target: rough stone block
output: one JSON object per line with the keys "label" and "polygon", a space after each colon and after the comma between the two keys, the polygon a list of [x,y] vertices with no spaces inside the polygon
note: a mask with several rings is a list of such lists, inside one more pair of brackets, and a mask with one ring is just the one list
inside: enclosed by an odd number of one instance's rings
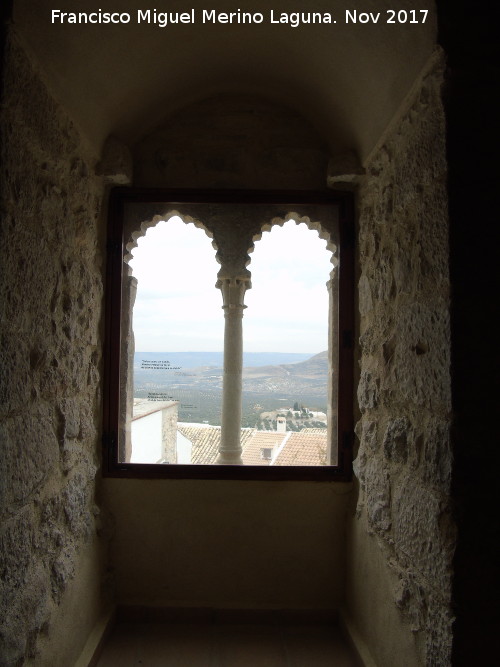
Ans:
{"label": "rough stone block", "polygon": [[5,521],[0,538],[0,556],[2,583],[4,584],[4,591],[3,600],[7,600],[10,591],[10,597],[14,596],[26,581],[27,572],[34,557],[35,533],[35,520],[32,512],[25,510],[16,517]]}
{"label": "rough stone block", "polygon": [[378,532],[384,533],[390,529],[392,524],[391,513],[391,487],[388,468],[377,458],[368,459],[365,470],[365,487],[366,506],[368,515],[369,525]]}
{"label": "rough stone block", "polygon": [[366,275],[362,275],[359,281],[358,286],[358,290],[359,310],[361,315],[363,316],[367,314],[372,310],[373,306],[372,296],[371,294],[370,283]]}
{"label": "rough stone block", "polygon": [[374,408],[378,405],[379,399],[379,390],[380,382],[379,378],[375,376],[373,372],[367,370],[363,370],[360,379],[358,387],[358,399],[359,405],[362,411]]}
{"label": "rough stone block", "polygon": [[450,558],[453,551],[453,533],[448,508],[436,491],[423,484],[419,479],[413,476],[406,476],[399,481],[394,493],[392,511],[394,522],[393,532],[396,550],[409,559],[414,569],[419,572],[429,581],[432,588],[444,590],[448,588],[450,572]]}
{"label": "rough stone block", "polygon": [[4,332],[0,335],[0,418],[4,418],[10,413],[24,408],[29,403],[31,396],[31,385],[29,358],[29,346],[14,331]]}
{"label": "rough stone block", "polygon": [[63,506],[67,524],[72,534],[78,537],[88,538],[92,532],[93,524],[92,508],[93,504],[92,499],[92,491],[91,478],[85,478],[81,472],[77,472],[69,481],[62,493]]}
{"label": "rough stone block", "polygon": [[2,480],[10,482],[2,484],[2,498],[3,504],[6,508],[12,503],[24,503],[34,491],[39,488],[58,461],[58,446],[54,431],[54,427],[49,408],[40,406],[30,411],[25,411],[22,415],[8,419],[0,425],[1,431],[0,437],[2,453],[1,460]]}
{"label": "rough stone block", "polygon": [[396,462],[405,463],[408,459],[409,449],[413,436],[411,424],[406,417],[399,417],[390,421],[385,432],[383,442],[384,452],[387,458]]}
{"label": "rough stone block", "polygon": [[450,440],[450,422],[443,419],[432,418],[426,425],[422,435],[423,445],[423,450],[421,463],[423,480],[427,483],[432,484],[444,490],[448,489],[451,482],[452,460]]}

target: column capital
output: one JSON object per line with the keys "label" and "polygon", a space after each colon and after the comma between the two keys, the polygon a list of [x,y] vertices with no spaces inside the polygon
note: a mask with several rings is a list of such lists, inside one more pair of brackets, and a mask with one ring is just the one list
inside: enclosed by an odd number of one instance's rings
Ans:
{"label": "column capital", "polygon": [[251,282],[249,277],[243,276],[244,277],[220,278],[217,280],[216,287],[221,290],[223,299],[223,308],[226,312],[232,310],[238,310],[242,311],[246,307],[244,303],[244,298],[246,290],[251,288]]}

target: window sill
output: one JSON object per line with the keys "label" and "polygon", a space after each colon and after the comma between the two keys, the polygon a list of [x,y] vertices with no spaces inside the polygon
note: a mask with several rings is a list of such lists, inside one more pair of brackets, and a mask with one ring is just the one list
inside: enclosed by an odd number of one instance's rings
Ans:
{"label": "window sill", "polygon": [[185,465],[181,464],[171,465],[147,464],[118,464],[109,467],[103,476],[119,478],[156,479],[195,479],[269,481],[307,481],[330,482],[336,481],[347,482],[351,481],[352,474],[344,472],[341,467],[333,466],[314,467],[310,466],[242,466],[220,465]]}

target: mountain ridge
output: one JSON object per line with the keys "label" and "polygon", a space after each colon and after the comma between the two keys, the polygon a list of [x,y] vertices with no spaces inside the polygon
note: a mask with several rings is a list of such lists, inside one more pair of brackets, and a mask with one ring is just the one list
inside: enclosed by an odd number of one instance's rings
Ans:
{"label": "mountain ridge", "polygon": [[268,377],[286,377],[293,378],[297,377],[313,379],[320,379],[325,378],[328,368],[328,352],[326,351],[314,355],[303,361],[290,364],[275,364],[263,366],[251,367],[243,367],[243,379],[254,379]]}
{"label": "mountain ridge", "polygon": [[[218,368],[222,368],[223,364],[223,352],[194,352],[190,351],[180,352],[145,352],[137,351],[134,356],[134,366],[136,369],[140,368],[143,361],[151,362],[156,361],[170,362],[171,366],[180,367],[183,369]],[[254,368],[264,366],[294,365],[301,362],[305,361],[317,355],[309,353],[261,352],[244,352],[243,357],[243,361],[244,367]]]}

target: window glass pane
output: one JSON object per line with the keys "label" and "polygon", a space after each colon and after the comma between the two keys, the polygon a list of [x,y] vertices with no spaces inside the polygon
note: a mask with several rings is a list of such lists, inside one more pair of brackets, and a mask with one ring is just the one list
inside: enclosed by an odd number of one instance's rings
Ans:
{"label": "window glass pane", "polygon": [[[338,272],[340,253],[338,242],[338,208],[327,205],[304,205],[289,209],[284,205],[192,204],[183,206],[181,216],[158,214],[158,205],[151,206],[151,218],[146,205],[129,204],[124,215],[125,262],[122,280],[118,439],[118,463],[179,464],[211,465],[233,462],[219,453],[230,442],[243,449],[238,464],[269,467],[337,465],[338,339]],[[224,378],[224,327],[230,322],[233,334],[235,330],[235,308],[243,317],[243,347],[241,379],[234,384],[234,364],[231,368],[231,388],[240,387],[242,421],[232,419],[238,432],[228,426],[230,414],[222,414]],[[244,287],[235,301],[233,279]],[[248,282],[248,269],[251,273],[252,289]],[[236,405],[233,397],[226,404]]]}

